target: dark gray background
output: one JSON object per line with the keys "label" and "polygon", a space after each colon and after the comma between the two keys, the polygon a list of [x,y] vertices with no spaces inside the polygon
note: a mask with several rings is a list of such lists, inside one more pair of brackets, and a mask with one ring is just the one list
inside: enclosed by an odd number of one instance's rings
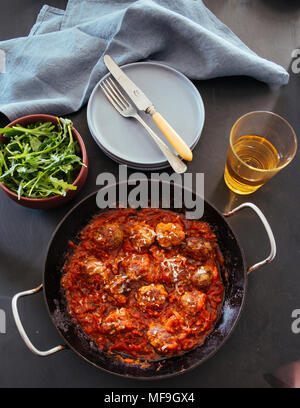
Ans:
{"label": "dark gray background", "polygon": [[[178,377],[148,383],[125,379],[107,374],[87,364],[71,351],[64,351],[47,358],[36,357],[27,349],[17,333],[11,318],[10,299],[15,293],[38,286],[42,282],[43,265],[47,244],[58,222],[71,207],[90,192],[96,190],[95,177],[103,170],[118,174],[118,166],[103,154],[92,139],[87,126],[85,108],[70,116],[86,143],[90,164],[90,170],[87,183],[75,201],[57,210],[47,211],[36,211],[23,208],[0,192],[0,309],[7,311],[7,334],[0,334],[0,387],[139,387],[143,386],[178,387],[270,387],[267,374],[276,372],[281,366],[300,358],[300,336],[291,332],[292,310],[300,308],[299,288],[300,284],[299,266],[300,250],[299,225],[299,200],[300,196],[299,169],[299,153],[289,166],[253,195],[243,198],[236,196],[228,191],[222,179],[230,129],[235,120],[248,111],[259,110],[272,110],[288,119],[298,134],[300,129],[299,100],[299,75],[291,74],[290,84],[280,89],[270,89],[264,84],[249,78],[224,78],[195,83],[205,101],[206,121],[201,139],[194,152],[194,160],[189,166],[189,171],[205,173],[205,197],[222,211],[245,201],[251,201],[258,205],[268,218],[277,240],[278,254],[273,263],[253,273],[249,278],[247,301],[240,321],[232,336],[216,355],[197,369]],[[251,48],[259,54],[282,65],[290,71],[292,49],[300,48],[300,6],[298,1],[254,0],[205,0],[206,5]],[[38,294],[20,301],[21,316],[27,331],[35,345],[43,351],[62,342],[45,311],[42,294]],[[0,40],[27,35],[44,0],[11,0],[0,2]],[[264,258],[269,249],[265,233],[253,214],[245,211],[229,219],[233,229],[239,235],[249,265]],[[66,6],[66,0],[49,0],[47,4],[62,8]]]}

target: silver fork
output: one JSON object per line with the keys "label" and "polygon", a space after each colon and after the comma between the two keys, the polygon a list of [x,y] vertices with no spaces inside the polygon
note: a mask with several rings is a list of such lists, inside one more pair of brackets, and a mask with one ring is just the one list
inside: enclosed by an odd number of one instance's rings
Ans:
{"label": "silver fork", "polygon": [[135,118],[139,122],[140,122],[152,137],[155,142],[165,156],[171,166],[176,173],[184,173],[187,168],[186,164],[177,156],[170,149],[156,134],[144,121],[138,113],[137,109],[134,107],[120,90],[110,76],[100,84],[100,86],[109,101],[122,116]]}

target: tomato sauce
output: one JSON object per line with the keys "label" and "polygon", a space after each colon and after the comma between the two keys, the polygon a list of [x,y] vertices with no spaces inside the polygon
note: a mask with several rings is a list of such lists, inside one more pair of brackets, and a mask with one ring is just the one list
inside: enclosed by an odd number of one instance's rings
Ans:
{"label": "tomato sauce", "polygon": [[216,322],[223,299],[224,287],[219,269],[223,262],[215,237],[207,223],[187,219],[181,214],[167,210],[149,208],[138,211],[130,208],[110,210],[96,215],[88,225],[81,231],[78,245],[70,241],[71,249],[63,268],[62,286],[66,296],[69,313],[101,350],[123,358],[150,361],[181,354],[202,343]]}

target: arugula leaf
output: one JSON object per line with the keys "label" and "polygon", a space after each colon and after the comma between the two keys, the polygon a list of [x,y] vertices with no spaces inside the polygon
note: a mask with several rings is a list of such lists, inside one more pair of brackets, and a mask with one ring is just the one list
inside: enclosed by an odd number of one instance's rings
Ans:
{"label": "arugula leaf", "polygon": [[78,187],[71,184],[70,184],[61,179],[58,179],[52,176],[50,176],[49,179],[54,186],[54,187],[58,188],[61,187],[65,192],[68,189],[72,190],[76,190],[77,188]]}
{"label": "arugula leaf", "polygon": [[33,151],[36,152],[39,150],[41,143],[41,142],[38,138],[34,136],[30,136],[29,141],[30,139],[30,145]]}

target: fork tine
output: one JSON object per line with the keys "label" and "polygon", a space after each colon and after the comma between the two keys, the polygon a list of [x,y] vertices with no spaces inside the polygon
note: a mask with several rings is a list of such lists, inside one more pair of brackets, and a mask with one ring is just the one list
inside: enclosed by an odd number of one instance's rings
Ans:
{"label": "fork tine", "polygon": [[117,106],[118,106],[118,110],[119,112],[124,110],[124,105],[120,103],[120,102],[112,92],[109,88],[106,82],[107,81],[103,81],[103,84],[102,82],[101,86],[103,90],[105,89],[107,95],[109,95],[111,99],[110,102],[112,99]]}
{"label": "fork tine", "polygon": [[102,84],[100,84],[100,86],[105,95],[109,101],[119,113],[121,113],[121,109],[117,104],[111,97]]}
{"label": "fork tine", "polygon": [[120,97],[120,92],[116,92],[115,88],[112,85],[108,79],[104,82],[106,82],[107,88],[108,86],[110,90],[116,99],[118,100],[119,104],[123,105],[125,109],[129,106],[128,105],[124,100],[125,99]]}
{"label": "fork tine", "polygon": [[126,97],[125,96],[120,90],[114,81],[110,76],[108,79],[109,83],[113,86],[114,89],[118,94],[122,100],[122,102],[126,104],[127,107],[131,106],[130,105],[130,104]]}
{"label": "fork tine", "polygon": [[118,94],[114,89],[110,83],[109,84],[108,80],[105,80],[104,82],[107,88],[106,88],[110,93],[111,96],[114,97],[115,101],[118,102],[119,105],[122,106],[123,109],[126,109],[128,107],[126,103],[122,100]]}

